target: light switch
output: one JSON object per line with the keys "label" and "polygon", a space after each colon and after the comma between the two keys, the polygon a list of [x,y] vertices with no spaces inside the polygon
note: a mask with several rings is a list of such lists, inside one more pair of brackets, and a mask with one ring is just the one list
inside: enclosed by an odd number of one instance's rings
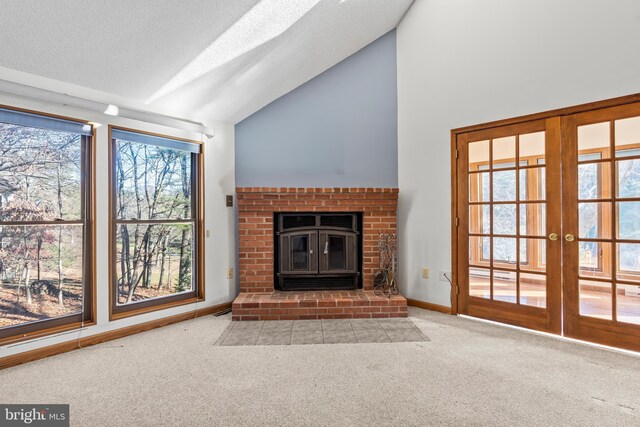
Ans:
{"label": "light switch", "polygon": [[429,278],[429,268],[425,267],[423,267],[422,270],[422,277],[425,278]]}

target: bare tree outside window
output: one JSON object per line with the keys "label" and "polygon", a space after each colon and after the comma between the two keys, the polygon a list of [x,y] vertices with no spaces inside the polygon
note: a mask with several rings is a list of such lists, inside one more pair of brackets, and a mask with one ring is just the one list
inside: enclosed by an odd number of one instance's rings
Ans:
{"label": "bare tree outside window", "polygon": [[193,265],[194,261],[195,211],[193,201],[193,173],[195,155],[190,152],[143,143],[114,139],[113,144],[114,151],[115,229],[115,264],[117,295],[116,303],[120,306],[194,291]]}
{"label": "bare tree outside window", "polygon": [[82,312],[83,303],[84,205],[82,186],[83,175],[82,168],[83,160],[82,147],[86,140],[82,135],[65,132],[0,123],[0,328],[8,327],[66,316]]}

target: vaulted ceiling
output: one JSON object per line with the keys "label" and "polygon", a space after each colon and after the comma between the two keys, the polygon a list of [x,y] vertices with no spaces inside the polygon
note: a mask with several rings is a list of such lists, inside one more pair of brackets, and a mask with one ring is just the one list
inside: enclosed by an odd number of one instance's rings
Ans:
{"label": "vaulted ceiling", "polygon": [[77,92],[85,88],[105,96],[113,95],[119,102],[153,112],[169,112],[180,117],[203,122],[220,121],[236,123],[357,51],[396,26],[414,0],[57,0],[4,0],[0,17],[0,79],[11,80],[16,76],[28,76],[31,85],[51,88],[52,80],[67,84]]}

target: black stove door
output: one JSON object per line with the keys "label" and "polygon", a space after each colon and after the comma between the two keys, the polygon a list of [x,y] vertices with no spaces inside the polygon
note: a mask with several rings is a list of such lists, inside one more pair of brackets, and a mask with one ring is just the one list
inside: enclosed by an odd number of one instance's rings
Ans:
{"label": "black stove door", "polygon": [[293,274],[297,275],[314,274],[318,274],[318,235],[317,231],[302,231],[298,232],[283,233],[280,237],[280,274]]}
{"label": "black stove door", "polygon": [[357,261],[358,257],[357,248],[357,234],[353,232],[331,231],[320,231],[319,236],[319,272],[322,274],[342,274],[357,273]]}

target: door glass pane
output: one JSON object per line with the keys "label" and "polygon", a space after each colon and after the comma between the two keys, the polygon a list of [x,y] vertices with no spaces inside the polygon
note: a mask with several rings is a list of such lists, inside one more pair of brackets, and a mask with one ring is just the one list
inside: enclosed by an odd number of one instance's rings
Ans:
{"label": "door glass pane", "polygon": [[544,158],[545,154],[545,132],[545,131],[527,134],[523,134],[519,136],[519,158],[521,159],[533,157],[539,158],[540,157]]}
{"label": "door glass pane", "polygon": [[493,275],[493,288],[494,300],[516,303],[517,302],[516,279],[516,272],[498,270],[494,270]]}
{"label": "door glass pane", "polygon": [[344,236],[329,236],[328,242],[329,269],[336,270],[342,270],[346,269],[346,240]]}
{"label": "door glass pane", "polygon": [[483,172],[481,173],[475,173],[469,174],[469,202],[489,202],[490,198],[490,185],[489,172]]}
{"label": "door glass pane", "polygon": [[470,233],[475,234],[490,234],[490,205],[471,205],[469,208],[469,229]]}
{"label": "door glass pane", "polygon": [[508,137],[493,139],[493,168],[506,168],[514,166],[516,150],[515,149],[515,144],[516,140],[515,136],[510,136]]}
{"label": "door glass pane", "polygon": [[527,188],[528,178],[527,170],[526,169],[522,169],[520,170],[519,171],[519,200],[527,200],[529,189]]}
{"label": "door glass pane", "polygon": [[610,198],[611,192],[611,175],[610,162],[598,163],[583,164],[578,166],[578,198],[582,200],[591,199],[599,199]]}
{"label": "door glass pane", "polygon": [[493,238],[493,242],[494,246],[493,251],[493,259],[495,263],[502,263],[515,264],[517,260],[516,259],[516,238]]}
{"label": "door glass pane", "polygon": [[595,203],[578,203],[579,237],[582,238],[594,238],[607,239],[611,238],[611,202],[597,202]]}
{"label": "door glass pane", "polygon": [[516,204],[501,204],[497,205],[493,205],[493,234],[504,235],[515,235],[517,231],[516,230],[517,225],[516,208]]}
{"label": "door glass pane", "polygon": [[542,308],[546,308],[546,275],[526,273],[520,273],[520,278],[519,282],[520,290],[520,304],[538,307]]}
{"label": "door glass pane", "polygon": [[489,262],[491,254],[490,253],[490,237],[481,237],[473,236],[469,238],[469,260],[470,264],[477,264],[481,262]]}
{"label": "door glass pane", "polygon": [[520,235],[537,236],[544,236],[546,228],[546,203],[529,203],[520,205]]}
{"label": "door glass pane", "polygon": [[617,183],[617,193],[619,198],[629,198],[640,197],[640,160],[636,159],[632,160],[616,161]]}
{"label": "door glass pane", "polygon": [[520,252],[519,265],[521,270],[546,271],[546,239],[525,238],[520,240]]}
{"label": "door glass pane", "polygon": [[608,242],[588,242],[582,241],[578,243],[579,245],[579,273],[581,277],[597,277],[611,279],[611,248],[612,244]]}
{"label": "door glass pane", "polygon": [[489,139],[488,140],[469,143],[468,148],[469,166],[469,170],[479,170],[480,165],[487,165],[489,162]]}
{"label": "door glass pane", "polygon": [[306,236],[295,236],[291,237],[291,246],[292,266],[292,270],[309,270],[309,237],[305,235]]}
{"label": "door glass pane", "polygon": [[0,299],[0,327],[6,327],[75,314],[82,312],[83,292],[83,225],[50,225],[36,226],[28,225],[2,226],[0,230]]}
{"label": "door glass pane", "polygon": [[619,202],[617,205],[616,215],[617,213],[618,234],[618,238],[628,240],[640,240],[640,202]]}
{"label": "door glass pane", "polygon": [[579,299],[580,315],[608,320],[612,320],[612,284],[608,282],[602,282],[586,280],[579,280]]}
{"label": "door glass pane", "polygon": [[623,280],[640,281],[640,244],[636,243],[617,243],[617,253],[618,269],[617,278]]}
{"label": "door glass pane", "polygon": [[619,157],[627,155],[639,155],[628,149],[638,148],[640,144],[640,117],[633,117],[631,118],[623,119],[615,121],[615,140],[616,156]]}
{"label": "door glass pane", "polygon": [[602,122],[599,123],[588,125],[578,127],[578,155],[582,154],[597,153],[601,154],[601,158],[610,158],[610,122]]}
{"label": "door glass pane", "polygon": [[617,321],[627,323],[640,324],[640,285],[633,285],[617,284],[617,297],[616,295],[617,317]]}
{"label": "door glass pane", "polygon": [[493,172],[493,201],[516,201],[516,170],[509,170],[507,171],[501,171]]}
{"label": "door glass pane", "polygon": [[538,168],[524,169],[520,169],[520,184],[519,182],[520,190],[520,200],[528,201],[541,200],[545,199],[545,167],[536,167]]}
{"label": "door glass pane", "polygon": [[469,270],[469,295],[482,298],[490,299],[490,270],[485,268],[475,268],[471,267]]}

